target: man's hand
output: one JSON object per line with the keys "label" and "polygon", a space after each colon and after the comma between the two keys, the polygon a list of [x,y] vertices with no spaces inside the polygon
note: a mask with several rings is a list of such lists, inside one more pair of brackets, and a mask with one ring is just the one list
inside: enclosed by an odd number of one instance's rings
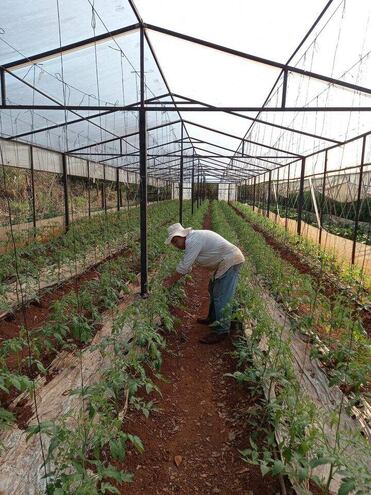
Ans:
{"label": "man's hand", "polygon": [[164,287],[168,289],[174,285],[182,276],[182,275],[177,272],[176,273],[166,278],[163,283]]}

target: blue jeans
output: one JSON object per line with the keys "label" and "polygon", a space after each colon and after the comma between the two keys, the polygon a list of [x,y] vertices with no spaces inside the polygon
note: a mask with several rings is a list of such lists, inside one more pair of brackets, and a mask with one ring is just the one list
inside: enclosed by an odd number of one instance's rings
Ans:
{"label": "blue jeans", "polygon": [[232,302],[238,282],[239,274],[242,264],[242,263],[230,267],[219,279],[210,280],[208,289],[210,297],[210,301],[208,319],[210,320],[212,328],[218,334],[229,333],[232,313],[233,313],[233,307]]}

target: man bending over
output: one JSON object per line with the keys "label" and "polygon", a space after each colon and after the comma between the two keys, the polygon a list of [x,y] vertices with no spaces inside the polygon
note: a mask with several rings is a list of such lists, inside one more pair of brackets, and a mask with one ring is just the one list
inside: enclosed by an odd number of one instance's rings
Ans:
{"label": "man bending over", "polygon": [[194,230],[190,228],[183,228],[179,222],[168,227],[168,237],[164,244],[171,244],[177,248],[185,251],[183,258],[176,268],[176,273],[165,281],[165,286],[169,288],[184,275],[189,273],[194,263],[203,266],[213,272],[209,284],[209,293],[210,297],[209,312],[206,319],[197,319],[199,323],[210,325],[211,332],[199,340],[205,344],[213,344],[224,340],[229,334],[231,321],[232,303],[238,281],[240,269],[245,259],[239,248],[234,245],[215,232],[208,230]]}

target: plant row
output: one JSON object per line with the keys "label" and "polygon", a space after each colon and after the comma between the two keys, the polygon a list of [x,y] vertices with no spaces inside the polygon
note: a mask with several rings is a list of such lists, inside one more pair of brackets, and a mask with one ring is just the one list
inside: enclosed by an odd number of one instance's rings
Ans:
{"label": "plant row", "polygon": [[278,256],[275,250],[265,242],[264,237],[242,219],[234,220],[237,216],[227,204],[223,204],[222,208],[228,218],[234,222],[237,234],[248,238],[246,248],[254,264],[256,271],[277,301],[281,303],[285,310],[295,322],[297,330],[309,335],[316,334],[327,347],[327,353],[318,355],[328,368],[328,373],[331,379],[331,383],[338,385],[345,391],[353,393],[354,401],[358,401],[359,394],[366,392],[366,388],[370,378],[371,368],[371,351],[368,338],[363,328],[359,312],[354,306],[347,296],[340,292],[333,295],[330,299],[320,291],[321,285],[320,277],[316,279],[307,274],[300,273],[295,267]]}
{"label": "plant row", "polygon": [[[128,210],[97,215],[90,218],[84,218],[73,223],[67,232],[45,243],[36,236],[31,242],[25,246],[14,249],[0,256],[0,311],[12,310],[7,297],[10,282],[16,282],[19,303],[22,302],[21,292],[25,294],[32,294],[40,290],[41,281],[45,287],[50,279],[53,284],[56,280],[60,281],[62,272],[75,272],[78,264],[83,270],[95,263],[100,262],[103,258],[126,248],[129,244],[132,237],[139,237],[139,208],[132,208]],[[175,201],[168,201],[152,205],[148,208],[148,223],[156,225],[157,209],[162,207],[169,210],[169,222],[177,210],[177,205]]]}
{"label": "plant row", "polygon": [[358,266],[354,266],[346,267],[338,262],[335,256],[324,250],[320,246],[304,236],[290,233],[267,217],[257,214],[248,206],[240,203],[233,203],[233,206],[239,210],[251,224],[256,226],[265,233],[277,240],[281,244],[297,254],[308,265],[319,275],[321,283],[326,275],[336,285],[340,288],[345,290],[356,302],[367,307],[371,303],[369,294],[367,288],[371,282]]}
{"label": "plant row", "polygon": [[[293,482],[298,493],[305,494],[310,493],[310,482],[316,483],[323,493],[327,493],[335,476],[341,476],[342,480],[339,494],[345,495],[356,488],[358,494],[366,494],[371,480],[368,470],[369,446],[361,435],[346,434],[338,428],[335,445],[327,436],[328,426],[336,428],[340,421],[341,405],[338,411],[318,411],[315,405],[304,393],[294,368],[291,347],[291,337],[298,327],[298,320],[292,326],[291,335],[286,335],[284,326],[272,318],[268,309],[264,292],[260,287],[261,280],[277,296],[282,290],[279,280],[283,275],[275,254],[265,243],[261,236],[255,232],[226,204],[213,206],[213,228],[232,242],[240,246],[246,254],[246,262],[243,267],[238,291],[239,309],[236,315],[250,328],[251,338],[242,337],[236,344],[236,353],[239,359],[240,369],[232,375],[239,381],[248,384],[257,395],[257,403],[245,413],[254,427],[249,444],[242,454],[248,462],[260,465],[263,475],[269,473],[273,475],[287,474]],[[300,289],[300,284],[293,276],[282,295],[284,304],[292,301],[290,294],[305,294]],[[326,479],[317,475],[316,468],[327,465],[328,474]],[[351,455],[355,450],[358,456]]]}
{"label": "plant row", "polygon": [[[165,248],[166,225],[154,231],[149,244],[150,257],[157,257],[156,271],[151,274],[149,298],[137,300],[122,312],[117,312],[114,318],[112,334],[101,341],[98,345],[83,352],[99,349],[100,353],[109,358],[109,363],[97,381],[93,385],[81,387],[70,392],[82,397],[84,406],[81,410],[69,413],[53,422],[42,423],[29,429],[29,435],[42,433],[49,437],[46,465],[47,469],[47,493],[55,495],[88,495],[111,493],[120,493],[118,486],[132,479],[132,474],[125,471],[125,457],[129,444],[133,445],[140,453],[144,448],[140,438],[125,432],[125,407],[137,409],[147,416],[154,407],[153,401],[147,401],[138,395],[139,390],[146,395],[157,389],[151,377],[159,377],[162,358],[161,353],[166,346],[164,334],[173,329],[174,319],[169,310],[170,306],[179,305],[184,296],[181,282],[170,291],[163,288],[163,280],[174,270],[180,254],[173,249]],[[195,228],[200,228],[208,203],[204,203],[190,220]],[[132,329],[131,337],[128,341],[122,338],[122,330],[126,325]]]}
{"label": "plant row", "polygon": [[[42,326],[30,332],[25,323],[17,336],[3,341],[0,350],[0,388],[4,397],[12,397],[21,392],[32,392],[34,384],[30,377],[38,373],[46,374],[45,362],[62,350],[71,350],[88,344],[94,336],[101,323],[101,312],[110,309],[114,309],[123,295],[128,292],[128,284],[134,281],[135,276],[139,269],[139,245],[137,235],[131,235],[126,240],[126,252],[120,257],[102,263],[97,269],[97,278],[86,281],[52,304],[48,318]],[[158,244],[155,232],[163,223],[176,220],[177,212],[177,204],[173,202],[158,205],[152,209],[151,217],[153,221],[153,227],[149,232],[149,263],[155,262],[158,252]],[[0,407],[0,430],[8,427],[15,419],[14,415],[6,408]],[[17,364],[9,366],[10,358],[15,356]]]}

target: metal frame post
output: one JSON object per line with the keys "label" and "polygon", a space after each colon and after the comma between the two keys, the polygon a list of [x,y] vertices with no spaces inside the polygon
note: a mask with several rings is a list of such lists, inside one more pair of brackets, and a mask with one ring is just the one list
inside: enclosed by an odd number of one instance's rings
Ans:
{"label": "metal frame post", "polygon": [[62,154],[62,160],[63,182],[64,199],[65,213],[65,231],[68,231],[70,223],[69,220],[69,208],[68,187],[68,181],[67,160],[67,156],[64,154]]}
{"label": "metal frame post", "polygon": [[285,108],[286,104],[287,86],[288,75],[288,71],[287,69],[283,71],[283,79],[282,94],[281,107],[284,108]]}
{"label": "metal frame post", "polygon": [[140,32],[140,99],[139,122],[139,137],[140,159],[140,233],[141,255],[141,296],[144,297],[148,294],[148,266],[147,243],[147,147],[146,124],[146,111],[144,105],[145,96],[144,65],[144,29],[141,25]]}
{"label": "metal frame post", "polygon": [[290,163],[288,166],[287,189],[286,194],[286,199],[285,218],[285,228],[286,232],[288,228],[288,212],[289,194],[289,189],[290,183],[289,185],[290,179]]}
{"label": "metal frame post", "polygon": [[253,203],[252,208],[253,206],[253,211],[255,211],[256,194],[256,177],[255,175],[253,182]]}
{"label": "metal frame post", "polygon": [[36,234],[36,204],[35,191],[34,170],[34,161],[33,148],[31,145],[29,149],[30,151],[30,164],[31,182],[32,202],[32,216],[34,232],[34,237]]}
{"label": "metal frame post", "polygon": [[120,211],[120,190],[119,173],[119,168],[117,168],[116,171],[116,183],[117,201],[117,211]]}
{"label": "metal frame post", "polygon": [[302,214],[304,198],[304,187],[305,171],[305,167],[306,159],[302,158],[300,181],[299,192],[297,210],[297,235],[301,235],[302,218]]}
{"label": "metal frame post", "polygon": [[0,68],[0,85],[1,95],[0,102],[1,100],[1,105],[6,106],[6,89],[5,76],[5,72],[4,70]]}
{"label": "metal frame post", "polygon": [[321,246],[322,239],[322,235],[323,227],[322,228],[324,210],[325,198],[326,183],[327,173],[328,155],[328,152],[326,149],[325,156],[324,167],[324,171],[322,189],[322,194],[320,208],[320,216],[319,237],[319,245]]}
{"label": "metal frame post", "polygon": [[183,222],[183,125],[181,122],[181,146],[180,167],[180,172],[179,191],[179,223],[182,224]]}
{"label": "metal frame post", "polygon": [[199,174],[199,162],[198,160],[197,173],[197,187],[196,192],[197,190],[196,199],[196,203],[198,209],[199,207],[199,191],[200,187]]}
{"label": "metal frame post", "polygon": [[103,165],[103,177],[102,196],[102,201],[105,214],[107,214],[107,204],[106,185],[106,167],[107,166]]}
{"label": "metal frame post", "polygon": [[280,170],[278,167],[277,172],[277,182],[275,192],[275,198],[276,202],[275,211],[275,223],[277,223],[277,220],[279,212],[278,206],[279,202],[279,192],[278,194],[279,188],[279,176]]}
{"label": "metal frame post", "polygon": [[87,161],[87,170],[88,188],[88,216],[90,219],[91,215],[91,190],[90,171],[90,163],[91,162]]}
{"label": "metal frame post", "polygon": [[271,194],[271,180],[272,172],[270,169],[268,176],[268,194],[267,201],[266,214],[269,219],[270,214],[270,210]]}
{"label": "metal frame post", "polygon": [[193,216],[194,212],[194,157],[193,155],[192,166],[192,176],[191,193],[191,213]]}
{"label": "metal frame post", "polygon": [[356,242],[358,230],[359,220],[360,207],[361,203],[361,196],[363,180],[363,174],[365,157],[366,139],[368,138],[364,135],[362,142],[362,151],[360,168],[360,172],[358,188],[357,196],[356,211],[355,221],[354,228],[353,243],[352,250],[351,263],[353,266],[355,262],[356,248]]}

